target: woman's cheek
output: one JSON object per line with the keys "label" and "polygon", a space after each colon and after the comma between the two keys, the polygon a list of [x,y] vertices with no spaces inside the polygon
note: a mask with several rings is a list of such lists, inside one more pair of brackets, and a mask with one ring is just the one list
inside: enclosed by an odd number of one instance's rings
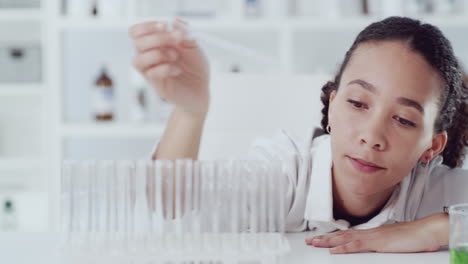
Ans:
{"label": "woman's cheek", "polygon": [[335,117],[331,122],[331,128],[333,137],[335,142],[342,146],[349,146],[352,141],[355,140],[358,135],[358,131],[359,127],[360,117],[345,111],[344,111],[339,114],[335,116]]}
{"label": "woman's cheek", "polygon": [[359,110],[352,107],[349,103],[345,102],[345,99],[339,98],[337,97],[331,113],[330,120],[330,124],[333,135],[339,135],[340,141],[347,141],[344,143],[350,143],[349,140],[356,136],[356,131],[359,130],[360,124],[364,123],[366,114],[365,110]]}
{"label": "woman's cheek", "polygon": [[339,115],[337,115],[338,122],[342,128],[342,129],[351,130],[351,129],[359,127],[359,124],[363,124],[362,123],[365,119],[365,117],[366,113],[362,111],[358,111],[349,107],[348,108],[344,107],[341,110]]}

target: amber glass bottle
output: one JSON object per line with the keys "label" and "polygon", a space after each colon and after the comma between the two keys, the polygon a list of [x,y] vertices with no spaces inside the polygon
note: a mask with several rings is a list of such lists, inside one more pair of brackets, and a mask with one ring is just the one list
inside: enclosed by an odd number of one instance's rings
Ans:
{"label": "amber glass bottle", "polygon": [[93,106],[95,118],[98,121],[109,121],[113,120],[114,116],[113,112],[114,110],[114,96],[113,81],[109,76],[105,68],[103,68],[100,75],[96,80],[94,89],[93,94]]}

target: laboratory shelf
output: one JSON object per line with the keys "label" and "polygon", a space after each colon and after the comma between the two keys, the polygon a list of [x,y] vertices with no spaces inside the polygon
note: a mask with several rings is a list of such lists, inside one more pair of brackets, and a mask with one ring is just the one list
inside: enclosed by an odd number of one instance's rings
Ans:
{"label": "laboratory shelf", "polygon": [[0,8],[0,22],[23,21],[35,20],[40,21],[42,17],[42,13],[43,14],[41,10],[37,8]]}
{"label": "laboratory shelf", "polygon": [[60,17],[57,22],[57,28],[62,31],[71,30],[88,30],[92,31],[97,30],[124,30],[128,28],[132,24],[130,20],[126,18],[115,19],[93,18],[92,17],[88,18],[72,18]]}
{"label": "laboratory shelf", "polygon": [[[374,22],[384,19],[384,17],[374,16],[360,16],[358,17],[351,17],[329,18],[325,17],[321,18],[293,17],[282,22],[289,22],[291,28],[296,29],[317,29],[322,31],[325,30],[343,30],[351,28],[356,28],[360,30]],[[468,26],[468,16],[464,15],[459,15],[447,17],[448,16],[429,16],[413,16],[412,17],[428,23],[434,24],[441,27],[451,27]]]}
{"label": "laboratory shelf", "polygon": [[26,84],[8,83],[10,84],[5,83],[1,83],[0,86],[0,96],[2,97],[15,96],[40,96],[43,92],[43,85],[41,84]]}
{"label": "laboratory shelf", "polygon": [[0,157],[0,171],[7,170],[25,170],[29,169],[34,170],[42,168],[44,163],[40,158],[12,158]]}
{"label": "laboratory shelf", "polygon": [[468,15],[457,15],[453,16],[429,16],[415,17],[425,22],[433,24],[439,27],[464,27],[468,26]]}
{"label": "laboratory shelf", "polygon": [[47,163],[42,157],[20,158],[0,157],[0,195],[15,193],[19,191],[34,191],[47,192],[49,187],[46,171],[47,170],[46,165]]}
{"label": "laboratory shelf", "polygon": [[[58,26],[60,30],[88,30],[92,31],[97,30],[127,30],[132,25],[146,21],[172,21],[173,17],[154,17],[132,18],[125,17],[119,18],[77,18],[60,17],[59,20]],[[190,27],[200,30],[217,30],[236,29],[246,31],[269,30],[277,30],[287,26],[286,21],[255,19],[251,20],[206,19],[198,18],[196,19],[186,19],[189,23]]]}
{"label": "laboratory shelf", "polygon": [[[376,21],[383,19],[383,17],[370,16],[364,17],[349,17],[329,18],[325,17],[321,18],[317,17],[295,17],[272,19],[265,18],[263,19],[230,19],[196,18],[186,18],[192,28],[202,30],[216,30],[237,29],[245,31],[272,30],[292,30],[296,29],[325,30],[343,30],[356,28],[361,29]],[[68,18],[65,16],[60,16],[58,25],[61,30],[101,30],[105,29],[122,30],[128,29],[131,25],[145,21],[173,21],[172,17],[147,17],[131,18],[127,17],[113,18]],[[451,27],[468,26],[468,16],[457,15],[449,18],[444,16],[426,16],[414,17],[425,22],[431,23],[441,27]]]}
{"label": "laboratory shelf", "polygon": [[160,137],[165,129],[165,125],[156,124],[138,123],[122,123],[114,122],[104,123],[83,122],[79,123],[69,123],[62,125],[61,129],[61,136],[66,138],[69,137],[104,137],[108,138],[115,137]]}

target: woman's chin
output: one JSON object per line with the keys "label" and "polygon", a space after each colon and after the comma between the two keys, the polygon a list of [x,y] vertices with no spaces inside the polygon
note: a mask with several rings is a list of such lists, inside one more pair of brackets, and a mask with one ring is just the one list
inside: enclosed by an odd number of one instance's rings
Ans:
{"label": "woman's chin", "polygon": [[[373,173],[364,173],[357,170],[348,162],[345,162],[345,166],[340,170],[338,171],[339,175],[336,175],[333,177],[343,183],[340,184],[348,192],[352,193],[359,196],[370,196],[383,191],[382,187],[383,183],[382,180],[385,179],[384,171],[377,172]],[[334,173],[338,172],[334,168]]]}
{"label": "woman's chin", "polygon": [[379,181],[378,178],[371,176],[367,174],[357,173],[356,172],[352,173],[346,174],[346,179],[344,180],[345,184],[344,186],[348,189],[348,191],[356,195],[365,196],[370,196],[375,194],[379,192],[382,188],[382,182]]}

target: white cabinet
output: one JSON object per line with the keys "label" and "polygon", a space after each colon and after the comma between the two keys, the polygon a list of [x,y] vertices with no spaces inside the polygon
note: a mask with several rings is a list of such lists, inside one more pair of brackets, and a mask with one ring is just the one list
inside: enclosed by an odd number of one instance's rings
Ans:
{"label": "white cabinet", "polygon": [[[48,205],[48,187],[49,177],[47,166],[49,159],[47,125],[49,123],[47,107],[45,102],[48,95],[47,83],[44,77],[47,56],[44,48],[47,38],[44,28],[45,24],[44,9],[39,0],[2,0],[0,4],[0,76],[0,223],[0,231],[10,226],[12,230],[25,231],[38,231],[43,230],[47,227]],[[12,222],[4,226],[5,221]],[[10,216],[6,211],[11,211]]]}

